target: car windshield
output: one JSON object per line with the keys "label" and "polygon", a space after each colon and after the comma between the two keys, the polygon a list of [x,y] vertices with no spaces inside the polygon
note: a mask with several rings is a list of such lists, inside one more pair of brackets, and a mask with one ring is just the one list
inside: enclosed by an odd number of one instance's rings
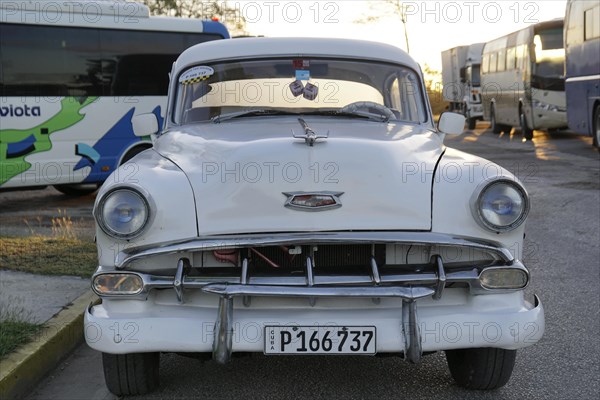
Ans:
{"label": "car windshield", "polygon": [[397,121],[420,123],[427,121],[422,89],[417,73],[408,68],[390,63],[324,58],[272,58],[266,59],[203,64],[186,69],[180,74],[173,120],[176,124],[187,124],[206,121],[219,122],[234,118],[282,114],[302,115],[307,114],[320,114],[332,116],[361,118],[380,122]]}

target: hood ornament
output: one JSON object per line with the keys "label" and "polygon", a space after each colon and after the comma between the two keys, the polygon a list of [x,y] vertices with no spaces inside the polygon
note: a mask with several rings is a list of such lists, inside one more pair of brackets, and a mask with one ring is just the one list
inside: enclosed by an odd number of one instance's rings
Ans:
{"label": "hood ornament", "polygon": [[299,139],[304,139],[306,144],[311,147],[316,143],[318,139],[327,139],[329,135],[329,130],[326,135],[317,135],[308,125],[302,118],[298,118],[298,120],[304,130],[304,135],[296,135],[292,129],[293,137]]}
{"label": "hood ornament", "polygon": [[282,192],[287,198],[284,207],[302,211],[322,211],[334,209],[341,207],[342,205],[340,198],[345,192],[319,191],[317,192]]}

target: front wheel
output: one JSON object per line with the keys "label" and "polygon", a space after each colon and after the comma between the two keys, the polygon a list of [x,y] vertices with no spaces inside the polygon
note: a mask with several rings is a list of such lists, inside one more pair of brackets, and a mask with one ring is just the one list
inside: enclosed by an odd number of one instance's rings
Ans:
{"label": "front wheel", "polygon": [[492,348],[476,348],[474,349],[467,349],[449,350],[445,352],[449,368],[452,376],[458,385],[468,389],[487,390],[497,389],[505,385],[510,379],[514,366],[516,355],[516,350],[508,350]]}
{"label": "front wheel", "polygon": [[532,140],[533,138],[533,129],[529,128],[526,117],[525,112],[521,109],[519,117],[521,130],[524,139],[528,140]]}
{"label": "front wheel", "polygon": [[476,128],[477,118],[473,118],[469,117],[467,120],[468,124],[468,129],[470,130],[474,130]]}
{"label": "front wheel", "polygon": [[500,134],[502,131],[502,127],[497,123],[495,106],[496,105],[492,104],[490,114],[491,112],[490,121],[490,128],[494,134]]}
{"label": "front wheel", "polygon": [[159,371],[160,353],[109,354],[107,353],[102,353],[104,374],[106,385],[110,392],[118,396],[139,395],[149,393],[153,391],[159,387]]}

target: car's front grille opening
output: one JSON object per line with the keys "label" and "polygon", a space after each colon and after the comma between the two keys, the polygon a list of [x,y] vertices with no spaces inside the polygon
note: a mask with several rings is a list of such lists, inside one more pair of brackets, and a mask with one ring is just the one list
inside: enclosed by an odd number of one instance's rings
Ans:
{"label": "car's front grille opening", "polygon": [[385,245],[367,245],[323,245],[286,247],[282,246],[274,246],[246,249],[251,270],[260,273],[268,273],[277,270],[288,273],[296,271],[303,272],[305,268],[307,255],[312,257],[314,270],[328,273],[342,273],[358,269],[364,269],[370,265],[372,255],[380,266],[385,264]]}

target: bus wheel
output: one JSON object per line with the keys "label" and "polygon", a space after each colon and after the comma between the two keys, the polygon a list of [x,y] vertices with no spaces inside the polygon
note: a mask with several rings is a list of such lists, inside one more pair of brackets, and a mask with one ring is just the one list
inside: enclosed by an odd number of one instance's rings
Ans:
{"label": "bus wheel", "polygon": [[99,188],[99,184],[63,184],[61,185],[54,185],[54,188],[65,195],[73,197],[85,196],[95,192]]}
{"label": "bus wheel", "polygon": [[502,131],[502,126],[497,123],[496,116],[495,106],[493,103],[491,106],[491,111],[490,122],[491,126],[490,127],[491,129],[494,134],[500,134]]}
{"label": "bus wheel", "polygon": [[139,395],[149,393],[155,390],[159,387],[159,373],[160,353],[150,353],[114,354],[102,353],[103,366],[105,381],[106,385],[110,392],[118,396]]}
{"label": "bus wheel", "polygon": [[474,130],[476,128],[477,118],[473,118],[469,117],[467,120],[468,124],[468,129],[470,130]]}
{"label": "bus wheel", "polygon": [[593,131],[593,145],[600,150],[600,104],[599,104],[595,106],[593,124],[594,122]]}
{"label": "bus wheel", "polygon": [[505,385],[509,380],[513,370],[516,356],[516,350],[508,350],[492,348],[473,348],[467,349],[449,350],[445,352],[449,368],[452,376],[458,385],[469,389],[486,390],[496,389]]}
{"label": "bus wheel", "polygon": [[527,120],[524,112],[521,108],[519,117],[522,135],[524,139],[528,140],[532,140],[533,138],[533,129],[528,128]]}

